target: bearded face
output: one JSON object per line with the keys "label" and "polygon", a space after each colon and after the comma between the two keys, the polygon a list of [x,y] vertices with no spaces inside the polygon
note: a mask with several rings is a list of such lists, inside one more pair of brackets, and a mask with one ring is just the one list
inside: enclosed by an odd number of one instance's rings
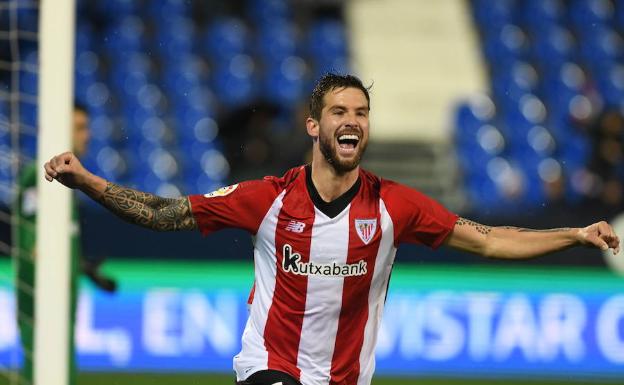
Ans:
{"label": "bearded face", "polygon": [[324,158],[335,170],[339,175],[353,170],[358,166],[367,146],[369,125],[368,114],[368,103],[362,91],[355,88],[344,88],[331,90],[325,97],[325,103],[319,123],[319,133],[318,138],[320,151]]}
{"label": "bearded face", "polygon": [[342,174],[354,170],[359,164],[367,146],[367,140],[359,129],[346,128],[340,131],[334,131],[334,134],[326,132],[321,125],[319,139],[319,147],[322,154],[326,160],[335,170],[338,174]]}

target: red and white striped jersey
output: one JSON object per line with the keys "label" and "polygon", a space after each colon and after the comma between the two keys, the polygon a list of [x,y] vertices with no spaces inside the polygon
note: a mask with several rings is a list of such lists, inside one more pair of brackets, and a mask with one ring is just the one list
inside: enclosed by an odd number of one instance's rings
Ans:
{"label": "red and white striped jersey", "polygon": [[199,229],[204,235],[226,227],[245,229],[254,235],[255,284],[251,299],[250,314],[242,338],[242,350],[234,359],[234,366],[239,382],[259,370],[273,369],[289,373],[305,385],[356,385],[370,384],[375,367],[374,350],[392,267],[398,244],[402,242],[416,243],[435,248],[441,245],[455,224],[457,217],[438,203],[415,190],[394,182],[383,179],[360,169],[358,189],[340,212],[331,217],[315,206],[305,177],[310,168],[302,166],[290,170],[281,178],[271,177],[230,186],[205,195],[192,195],[190,201]]}

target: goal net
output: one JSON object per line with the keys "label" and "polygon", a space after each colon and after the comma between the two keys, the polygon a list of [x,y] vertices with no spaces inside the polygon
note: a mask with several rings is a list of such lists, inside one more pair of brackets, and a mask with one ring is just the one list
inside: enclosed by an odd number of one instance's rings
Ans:
{"label": "goal net", "polygon": [[30,362],[33,354],[32,348],[28,347],[21,349],[17,322],[18,318],[30,331],[33,327],[32,309],[17,311],[17,300],[18,294],[22,299],[22,303],[33,301],[34,288],[31,279],[17,279],[17,270],[33,272],[30,254],[19,246],[26,239],[20,239],[20,229],[29,228],[29,233],[34,233],[34,223],[19,215],[21,203],[18,199],[20,175],[25,166],[34,162],[36,156],[37,52],[38,6],[37,2],[13,0],[9,1],[0,1],[0,225],[2,229],[0,243],[0,253],[2,257],[0,268],[0,383],[17,384],[29,384],[31,380],[23,377],[20,368]]}
{"label": "goal net", "polygon": [[58,1],[0,0],[0,384],[67,384],[68,376],[69,329],[67,320],[68,306],[69,259],[68,255],[69,233],[69,192],[41,184],[41,161],[69,146],[69,124],[73,95],[73,1],[63,0]]}

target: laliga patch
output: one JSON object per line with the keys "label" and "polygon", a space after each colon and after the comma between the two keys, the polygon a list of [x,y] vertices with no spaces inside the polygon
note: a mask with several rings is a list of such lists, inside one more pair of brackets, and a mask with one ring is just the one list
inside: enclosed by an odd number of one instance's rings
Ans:
{"label": "laliga patch", "polygon": [[377,219],[355,219],[354,225],[357,233],[361,240],[366,244],[370,242],[374,235],[376,230],[377,223]]}
{"label": "laliga patch", "polygon": [[234,184],[234,185],[227,186],[206,194],[204,194],[204,197],[208,198],[217,197],[221,197],[226,196],[232,193],[238,186],[238,184]]}

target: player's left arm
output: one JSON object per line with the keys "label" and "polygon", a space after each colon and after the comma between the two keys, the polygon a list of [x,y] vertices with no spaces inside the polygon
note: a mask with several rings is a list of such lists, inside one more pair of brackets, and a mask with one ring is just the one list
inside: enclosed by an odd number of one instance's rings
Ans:
{"label": "player's left arm", "polygon": [[512,227],[508,226],[496,227],[486,226],[464,218],[459,218],[445,242],[449,246],[457,249],[482,255],[487,257],[507,259],[520,259],[534,257],[580,245],[594,247],[604,250],[611,248],[615,254],[619,252],[619,240],[612,228],[607,222],[601,221],[583,228],[560,228],[540,230]]}

